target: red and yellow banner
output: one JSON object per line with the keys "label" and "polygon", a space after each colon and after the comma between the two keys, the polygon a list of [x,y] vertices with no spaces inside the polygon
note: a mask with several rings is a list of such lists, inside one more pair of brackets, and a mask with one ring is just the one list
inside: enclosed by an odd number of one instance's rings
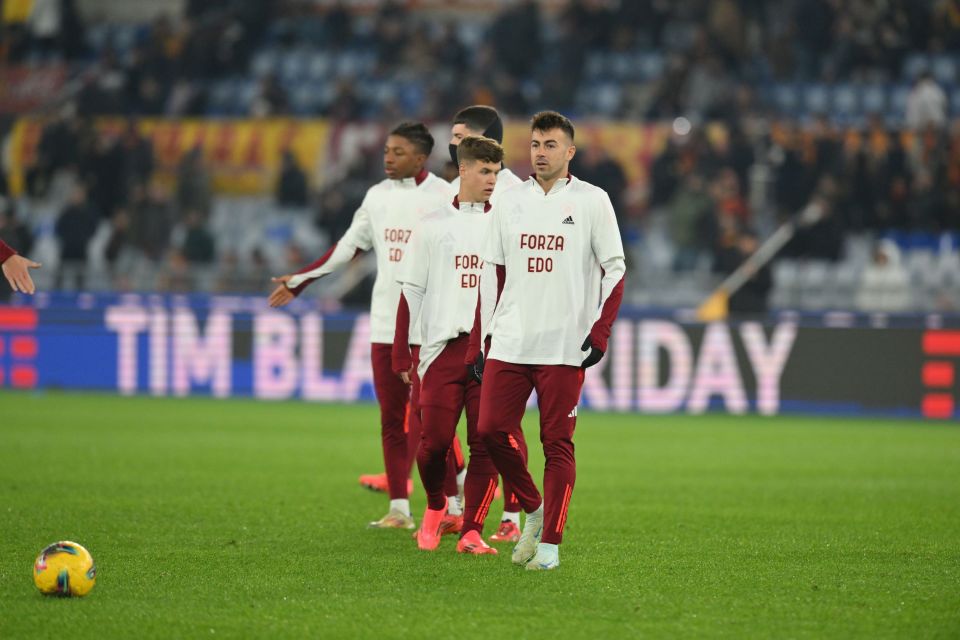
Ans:
{"label": "red and yellow banner", "polygon": [[[279,173],[283,151],[290,150],[313,183],[320,184],[324,180],[322,159],[328,145],[329,125],[323,120],[270,119],[266,120],[175,120],[149,119],[138,122],[139,132],[152,142],[157,169],[157,180],[166,181],[171,180],[183,155],[198,146],[202,149],[204,160],[212,176],[214,189],[219,192],[238,195],[263,193],[272,190]],[[20,119],[14,127],[11,148],[11,186],[15,194],[22,191],[24,173],[36,162],[36,153],[44,123],[35,119]],[[100,135],[119,135],[127,124],[123,119],[100,119],[94,124]]]}

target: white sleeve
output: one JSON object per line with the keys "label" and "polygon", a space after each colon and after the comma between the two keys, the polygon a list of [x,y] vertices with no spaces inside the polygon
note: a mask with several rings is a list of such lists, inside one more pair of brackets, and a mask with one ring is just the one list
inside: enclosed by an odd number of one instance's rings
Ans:
{"label": "white sleeve", "polygon": [[407,249],[404,253],[397,270],[396,281],[402,285],[410,284],[425,290],[427,285],[430,259],[429,227],[421,222],[414,227],[409,240]]}
{"label": "white sleeve", "polygon": [[402,283],[402,293],[408,305],[410,321],[412,325],[418,321],[425,294],[425,288],[415,284],[409,283]]}
{"label": "white sleeve", "polygon": [[490,334],[491,323],[497,304],[497,296],[498,282],[497,267],[493,263],[485,261],[482,268],[479,284],[480,326],[480,335],[484,338]]}
{"label": "white sleeve", "polygon": [[358,250],[367,251],[373,247],[373,233],[367,206],[369,198],[365,198],[363,203],[354,215],[351,225],[329,254],[312,264],[305,270],[294,275],[285,285],[290,289],[295,289],[307,282],[329,274],[348,264],[356,254]]}
{"label": "white sleeve", "polygon": [[600,318],[606,302],[614,289],[621,281],[625,274],[625,264],[624,251],[614,210],[608,195],[604,192],[591,228],[591,245],[595,256],[603,270],[603,275],[601,283],[601,297],[594,321]]}
{"label": "white sleeve", "polygon": [[486,261],[494,264],[505,265],[505,257],[502,242],[501,220],[502,218],[501,209],[495,205],[490,213],[492,217],[489,224],[489,229],[484,244],[484,248],[481,257]]}

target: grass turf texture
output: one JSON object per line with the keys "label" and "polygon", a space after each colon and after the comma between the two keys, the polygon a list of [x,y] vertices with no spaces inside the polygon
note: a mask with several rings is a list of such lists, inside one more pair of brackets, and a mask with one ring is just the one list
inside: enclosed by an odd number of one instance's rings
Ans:
{"label": "grass turf texture", "polygon": [[[41,637],[508,637],[512,638],[633,637],[957,637],[960,630],[960,430],[956,424],[720,416],[666,417],[581,414],[577,434],[579,474],[558,572],[530,573],[511,565],[506,547],[497,558],[457,556],[453,538],[445,538],[438,553],[418,552],[409,532],[365,530],[365,523],[386,512],[387,497],[360,489],[356,476],[380,469],[377,411],[371,406],[0,393],[0,638]],[[46,599],[33,588],[32,560],[45,545],[60,539],[72,539],[88,547],[98,563],[98,584],[89,597],[76,600]],[[412,502],[418,520],[425,502],[418,483]],[[525,421],[529,440],[536,443],[534,412]],[[488,536],[500,512],[499,500],[487,525]],[[537,450],[532,461],[539,479],[542,461]]]}

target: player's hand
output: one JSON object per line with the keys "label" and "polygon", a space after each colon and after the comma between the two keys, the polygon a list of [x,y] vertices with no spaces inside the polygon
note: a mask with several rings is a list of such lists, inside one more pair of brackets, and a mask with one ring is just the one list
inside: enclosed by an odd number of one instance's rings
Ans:
{"label": "player's hand", "polygon": [[481,351],[473,363],[466,365],[469,377],[481,384],[485,365],[484,354]]}
{"label": "player's hand", "polygon": [[407,385],[412,385],[412,377],[413,369],[412,364],[409,370],[400,372],[399,375],[402,381]]}
{"label": "player's hand", "polygon": [[292,278],[292,273],[278,277],[271,278],[272,282],[280,283],[269,296],[268,301],[270,307],[276,308],[284,306],[293,301],[296,297],[292,291],[287,287],[286,283]]}
{"label": "player's hand", "polygon": [[12,289],[16,292],[31,294],[35,293],[35,285],[29,273],[29,269],[41,268],[41,264],[28,259],[19,255],[13,255],[3,262],[0,268]]}
{"label": "player's hand", "polygon": [[584,351],[590,350],[586,358],[581,364],[581,368],[586,369],[598,363],[604,355],[604,352],[593,346],[589,337],[587,337],[582,345],[581,350]]}

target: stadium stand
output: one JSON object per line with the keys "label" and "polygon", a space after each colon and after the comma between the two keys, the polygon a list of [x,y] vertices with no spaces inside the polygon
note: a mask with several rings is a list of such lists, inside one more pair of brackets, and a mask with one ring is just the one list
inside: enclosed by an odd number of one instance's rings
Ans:
{"label": "stadium stand", "polygon": [[[627,165],[609,138],[585,139],[582,147],[605,146],[597,158],[579,157],[575,170],[591,181],[613,185],[624,236],[631,248],[630,302],[658,306],[695,306],[725,273],[728,253],[746,232],[763,236],[813,202],[828,212],[817,224],[798,233],[772,266],[771,308],[950,311],[960,308],[960,128],[960,24],[950,2],[897,0],[838,4],[827,0],[788,0],[776,6],[757,0],[508,3],[480,20],[470,10],[382,1],[355,12],[345,3],[310,0],[280,3],[250,0],[170,1],[123,22],[97,20],[97,2],[63,2],[52,28],[26,14],[6,17],[0,60],[11,69],[63,69],[64,79],[42,104],[2,110],[0,132],[13,136],[17,116],[40,117],[43,127],[20,194],[0,180],[7,212],[0,238],[27,230],[37,238],[32,252],[47,264],[80,261],[87,287],[140,289],[188,287],[225,291],[262,290],[268,274],[283,270],[338,236],[356,204],[352,185],[368,184],[380,175],[375,161],[351,166],[349,180],[311,174],[306,206],[281,206],[279,194],[225,195],[202,165],[167,177],[150,161],[155,140],[144,134],[138,118],[322,118],[333,127],[415,118],[439,124],[468,102],[492,102],[516,122],[540,108],[558,108],[582,122],[648,127],[655,139],[640,171]],[[70,226],[90,235],[89,250],[64,259],[62,229]],[[93,122],[112,117],[132,118],[124,135],[108,135]],[[48,285],[77,286],[47,271]],[[74,226],[59,222],[70,209]],[[909,295],[895,294],[906,281]]]}

